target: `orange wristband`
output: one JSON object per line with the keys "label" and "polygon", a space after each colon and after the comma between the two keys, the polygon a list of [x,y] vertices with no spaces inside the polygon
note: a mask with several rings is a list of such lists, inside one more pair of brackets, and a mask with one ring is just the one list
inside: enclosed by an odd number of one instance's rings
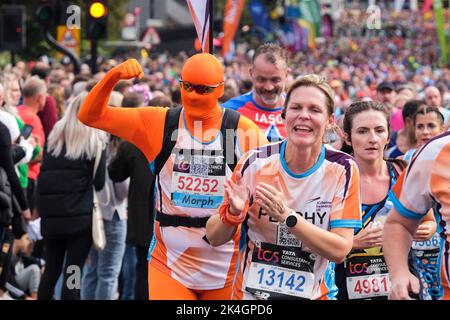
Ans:
{"label": "orange wristband", "polygon": [[244,208],[241,213],[237,216],[230,213],[229,208],[230,204],[224,205],[219,209],[220,217],[222,221],[224,224],[228,224],[234,226],[236,226],[240,224],[245,220],[247,212],[248,212],[249,205],[249,201],[246,201]]}

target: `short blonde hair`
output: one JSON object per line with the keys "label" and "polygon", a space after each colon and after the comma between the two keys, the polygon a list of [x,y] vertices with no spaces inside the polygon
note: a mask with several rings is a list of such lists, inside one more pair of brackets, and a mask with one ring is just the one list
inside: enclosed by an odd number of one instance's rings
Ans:
{"label": "short blonde hair", "polygon": [[320,75],[314,74],[310,74],[298,77],[292,84],[288,90],[285,101],[284,109],[282,115],[284,118],[287,108],[292,92],[296,89],[300,87],[314,87],[318,89],[324,93],[326,98],[326,104],[329,116],[334,115],[335,107],[335,99],[334,92],[324,77]]}

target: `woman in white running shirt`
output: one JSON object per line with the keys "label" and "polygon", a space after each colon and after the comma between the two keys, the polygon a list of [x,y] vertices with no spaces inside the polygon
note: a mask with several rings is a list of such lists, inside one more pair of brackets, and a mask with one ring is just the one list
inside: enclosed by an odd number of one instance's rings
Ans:
{"label": "woman in white running shirt", "polygon": [[[425,236],[415,238],[412,245],[412,248],[415,254],[419,278],[421,284],[420,299],[427,300],[437,300],[442,298],[443,294],[443,289],[440,274],[440,268],[438,267],[440,263],[439,257],[442,256],[444,239],[441,235],[444,229],[440,225],[440,218],[435,208],[428,213],[434,215],[437,226],[436,232]],[[428,106],[424,103],[413,117],[417,147],[407,151],[403,157],[405,161],[410,162],[415,152],[427,143],[433,138],[443,133],[445,129],[444,122],[444,117],[438,108]],[[417,233],[425,234],[428,230],[421,224]]]}
{"label": "woman in white running shirt", "polygon": [[225,185],[225,200],[218,213],[211,217],[207,224],[207,238],[212,245],[219,246],[231,239],[240,225],[241,235],[238,259],[238,271],[233,282],[233,299],[334,299],[336,292],[329,261],[342,262],[351,249],[353,241],[353,229],[361,227],[360,215],[359,172],[352,157],[323,144],[326,131],[334,125],[334,100],[332,90],[322,77],[314,74],[298,78],[288,90],[283,115],[287,136],[286,140],[255,149],[245,154],[238,164],[232,176]]}

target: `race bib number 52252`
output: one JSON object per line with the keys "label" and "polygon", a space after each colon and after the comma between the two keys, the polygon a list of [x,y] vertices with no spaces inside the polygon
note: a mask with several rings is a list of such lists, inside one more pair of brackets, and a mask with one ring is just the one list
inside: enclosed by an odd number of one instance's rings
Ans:
{"label": "race bib number 52252", "polygon": [[176,154],[173,168],[171,192],[171,199],[174,205],[185,207],[211,209],[217,208],[223,201],[225,174],[225,165],[222,158],[205,155],[191,155],[190,150],[183,154]]}

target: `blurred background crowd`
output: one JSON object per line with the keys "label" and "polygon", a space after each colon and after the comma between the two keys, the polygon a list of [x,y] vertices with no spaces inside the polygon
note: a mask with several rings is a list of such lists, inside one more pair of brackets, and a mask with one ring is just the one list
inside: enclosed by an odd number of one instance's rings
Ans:
{"label": "blurred background crowd", "polygon": [[[88,61],[82,61],[80,72],[75,75],[74,66],[68,59],[58,59],[49,54],[25,60],[21,59],[0,66],[0,123],[7,127],[8,139],[2,130],[2,153],[12,153],[13,169],[20,183],[8,182],[18,201],[15,216],[1,221],[15,226],[15,240],[6,241],[5,231],[0,236],[2,243],[10,243],[14,249],[9,251],[9,265],[2,265],[2,269],[10,268],[0,283],[0,296],[18,299],[37,299],[38,288],[43,297],[69,299],[147,299],[146,257],[152,234],[151,178],[145,158],[137,149],[103,133],[83,132],[75,126],[80,94],[90,90],[110,69],[136,53],[121,50],[106,56],[99,56],[97,71],[93,73]],[[333,33],[326,39],[297,50],[282,37],[272,36],[271,40],[285,45],[289,53],[289,73],[286,88],[297,76],[314,73],[324,75],[335,92],[336,117],[340,126],[346,109],[352,102],[364,100],[378,100],[390,108],[392,131],[399,136],[408,136],[408,114],[402,109],[409,100],[425,100],[427,105],[440,108],[447,125],[450,115],[450,64],[440,61],[440,50],[434,16],[403,10],[397,12],[381,7],[382,27],[378,29],[367,29],[366,24],[369,14],[352,6],[340,13],[340,18],[334,22]],[[65,248],[51,247],[55,259],[77,261],[88,255],[84,268],[82,285],[76,293],[44,288],[42,276],[46,267],[43,237],[51,234],[72,232],[70,223],[90,218],[89,213],[83,218],[76,214],[58,215],[58,211],[75,201],[79,204],[93,200],[82,196],[89,187],[83,174],[91,173],[93,164],[74,163],[73,181],[58,181],[60,172],[49,172],[41,163],[47,147],[57,150],[57,135],[65,135],[66,140],[90,149],[90,144],[84,140],[94,139],[98,145],[107,146],[97,170],[95,186],[102,190],[100,202],[104,209],[105,228],[110,228],[115,246],[101,258],[94,248],[83,248],[83,240],[65,244],[71,254],[64,255]],[[196,51],[193,44],[191,48],[175,52],[150,49],[147,56],[137,56],[146,74],[141,80],[120,81],[114,89],[109,104],[117,107],[162,106],[170,107],[181,104],[179,82],[182,64]],[[246,41],[237,41],[232,53],[221,59],[225,66],[225,92],[221,102],[251,91],[253,86],[249,71],[255,49],[267,39],[252,36]],[[52,184],[67,183],[71,188],[63,198],[51,194]],[[339,149],[342,145],[338,125],[333,141]],[[50,270],[54,279],[60,276],[61,270]],[[25,223],[14,223],[17,214],[23,217]],[[1,163],[10,178],[9,166]],[[48,208],[50,213],[40,212],[39,208]],[[96,292],[95,284],[102,288],[103,292]],[[92,272],[93,267],[105,272]],[[50,222],[40,224],[45,217]],[[61,125],[68,129],[62,133]],[[390,146],[396,148],[395,139]],[[449,21],[447,8],[445,18]]]}

